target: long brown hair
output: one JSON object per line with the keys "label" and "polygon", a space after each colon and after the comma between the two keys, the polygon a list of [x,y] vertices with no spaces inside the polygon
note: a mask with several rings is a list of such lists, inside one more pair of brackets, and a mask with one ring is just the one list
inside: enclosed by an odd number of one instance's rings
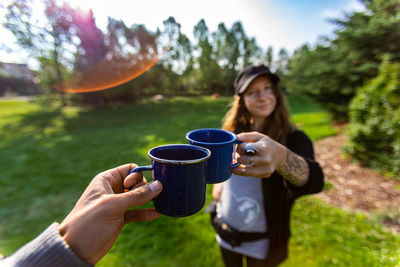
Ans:
{"label": "long brown hair", "polygon": [[[276,106],[273,112],[267,117],[261,133],[268,135],[269,137],[282,144],[285,144],[287,135],[293,131],[295,127],[290,121],[289,116],[289,112],[285,98],[277,83],[269,79],[272,84],[274,94],[276,98]],[[235,96],[233,102],[231,103],[231,107],[223,119],[223,123],[222,128],[233,132],[237,134],[244,132],[252,131],[251,126],[251,122],[252,118],[244,103],[244,93]]]}

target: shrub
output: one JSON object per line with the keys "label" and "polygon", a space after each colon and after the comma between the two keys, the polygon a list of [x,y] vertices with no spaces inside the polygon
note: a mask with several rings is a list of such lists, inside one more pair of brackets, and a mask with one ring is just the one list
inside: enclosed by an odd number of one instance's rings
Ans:
{"label": "shrub", "polygon": [[400,172],[400,63],[390,63],[387,59],[380,65],[380,72],[378,76],[367,84],[359,89],[356,95],[350,104],[350,124],[346,131],[349,141],[345,150],[357,160],[374,168],[396,173]]}

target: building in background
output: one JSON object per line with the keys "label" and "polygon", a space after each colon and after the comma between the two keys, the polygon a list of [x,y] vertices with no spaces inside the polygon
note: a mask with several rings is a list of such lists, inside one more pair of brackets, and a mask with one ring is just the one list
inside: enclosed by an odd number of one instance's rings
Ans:
{"label": "building in background", "polygon": [[6,63],[0,62],[0,96],[28,96],[41,94],[43,90],[38,86],[38,81],[36,77],[35,72],[30,69],[26,64],[10,63]]}

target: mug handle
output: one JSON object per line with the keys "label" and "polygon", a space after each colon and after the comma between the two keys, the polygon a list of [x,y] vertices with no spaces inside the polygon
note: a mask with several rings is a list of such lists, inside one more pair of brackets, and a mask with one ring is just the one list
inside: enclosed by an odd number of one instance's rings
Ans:
{"label": "mug handle", "polygon": [[[153,170],[153,166],[151,165],[147,166],[141,166],[134,168],[130,171],[128,175],[129,175],[134,172],[138,172],[150,170]],[[131,188],[133,187],[129,188],[127,189],[129,190],[133,189]]]}
{"label": "mug handle", "polygon": [[134,172],[138,172],[150,170],[153,170],[153,166],[151,165],[147,165],[149,166],[141,166],[134,168],[130,171],[128,175]]}
{"label": "mug handle", "polygon": [[[232,168],[236,168],[236,167],[240,166],[240,163],[236,162],[234,163],[232,163]],[[233,160],[237,159],[236,158],[236,145],[235,148],[233,152]],[[235,144],[239,144],[243,143],[243,141],[239,141],[237,140],[233,143]]]}

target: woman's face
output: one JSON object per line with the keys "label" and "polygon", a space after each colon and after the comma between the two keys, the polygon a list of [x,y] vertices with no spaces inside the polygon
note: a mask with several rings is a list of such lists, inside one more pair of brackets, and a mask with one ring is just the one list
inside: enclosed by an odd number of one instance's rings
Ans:
{"label": "woman's face", "polygon": [[244,102],[247,109],[254,119],[264,119],[268,117],[274,110],[276,106],[276,98],[273,91],[273,86],[269,79],[265,76],[259,76],[252,81],[244,93]]}

